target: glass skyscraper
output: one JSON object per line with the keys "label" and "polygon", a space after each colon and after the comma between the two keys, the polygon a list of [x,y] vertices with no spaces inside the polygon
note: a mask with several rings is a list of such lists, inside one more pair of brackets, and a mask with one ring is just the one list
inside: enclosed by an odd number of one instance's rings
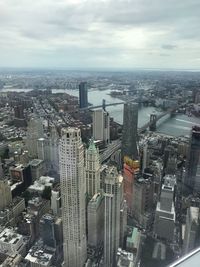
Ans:
{"label": "glass skyscraper", "polygon": [[88,106],[88,94],[87,83],[85,82],[81,82],[79,85],[79,106],[80,108],[84,108]]}
{"label": "glass skyscraper", "polygon": [[130,158],[135,160],[138,159],[138,153],[137,142],[138,134],[137,136],[138,118],[138,104],[136,103],[126,103],[124,104],[123,123],[122,142],[122,161],[123,161],[125,156],[127,156]]}

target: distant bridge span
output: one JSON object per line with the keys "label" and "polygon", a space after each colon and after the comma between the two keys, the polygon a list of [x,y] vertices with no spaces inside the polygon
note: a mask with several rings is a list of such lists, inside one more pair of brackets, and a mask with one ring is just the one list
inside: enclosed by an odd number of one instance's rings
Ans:
{"label": "distant bridge span", "polygon": [[104,99],[102,105],[98,105],[94,106],[92,105],[84,108],[80,108],[79,111],[83,111],[95,109],[99,108],[103,108],[111,106],[122,105],[126,103],[135,102],[137,102],[137,98],[135,98],[125,101],[117,102],[113,103],[105,104]]}

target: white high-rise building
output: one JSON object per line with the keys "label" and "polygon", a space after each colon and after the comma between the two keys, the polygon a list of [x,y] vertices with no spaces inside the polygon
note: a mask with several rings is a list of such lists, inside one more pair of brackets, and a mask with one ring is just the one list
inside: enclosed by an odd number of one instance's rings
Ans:
{"label": "white high-rise building", "polygon": [[51,192],[51,208],[54,215],[59,216],[60,216],[60,205],[61,207],[60,202],[61,197],[60,194],[60,188],[58,187],[56,188],[54,188]]}
{"label": "white high-rise building", "polygon": [[176,216],[174,202],[174,181],[169,179],[169,180],[166,179],[164,184],[162,186],[160,198],[160,201],[157,202],[157,205],[155,213],[154,229],[154,233],[159,237],[161,238],[165,238],[167,240],[173,240],[174,236],[175,220]]}
{"label": "white high-rise building", "polygon": [[102,109],[98,110],[94,110],[93,115],[93,136],[95,140],[101,140],[105,142],[105,143],[109,143],[110,141],[110,118],[108,112],[107,112]]}
{"label": "white high-rise building", "polygon": [[82,143],[80,129],[76,128],[72,128],[63,128],[61,132],[61,137],[59,149],[60,180],[61,188],[62,213],[63,227],[63,234],[64,242],[63,246],[64,252],[64,261],[63,266],[68,267],[79,267],[83,266],[86,260],[87,256],[86,231],[86,215],[85,204],[86,184],[85,179],[84,156],[84,148]]}
{"label": "white high-rise building", "polygon": [[29,156],[32,158],[36,158],[38,155],[38,151],[37,141],[39,138],[43,138],[44,134],[43,130],[43,126],[42,122],[40,118],[36,118],[34,117],[33,119],[32,117],[28,123],[27,132],[27,137],[26,144],[29,152]]}
{"label": "white high-rise building", "polygon": [[86,191],[90,199],[97,193],[99,192],[100,186],[100,165],[99,152],[97,148],[96,148],[93,140],[91,140],[90,143],[89,147],[86,151]]}
{"label": "white high-rise building", "polygon": [[121,202],[123,191],[123,177],[118,174],[116,167],[112,166],[107,168],[104,180],[104,197],[105,201],[104,232],[104,267],[111,267],[115,266],[115,262],[117,250],[120,244],[120,212]]}

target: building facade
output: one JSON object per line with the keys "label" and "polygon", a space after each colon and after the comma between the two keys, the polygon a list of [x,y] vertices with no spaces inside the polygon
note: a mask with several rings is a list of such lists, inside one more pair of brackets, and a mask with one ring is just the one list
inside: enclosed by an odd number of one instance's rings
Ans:
{"label": "building facade", "polygon": [[116,262],[116,254],[120,244],[120,212],[121,202],[123,191],[123,177],[118,174],[116,167],[112,166],[113,167],[108,167],[106,171],[106,175],[104,181],[104,196],[105,200],[104,223],[104,267],[111,267],[115,266]]}
{"label": "building facade", "polygon": [[44,134],[43,130],[43,126],[42,122],[40,118],[31,118],[29,122],[28,123],[27,132],[27,136],[26,145],[29,152],[29,156],[32,158],[37,158],[37,141],[39,138],[43,138]]}
{"label": "building facade", "polygon": [[100,140],[106,143],[106,144],[110,142],[110,118],[108,112],[107,112],[102,109],[98,109],[100,110],[94,110],[93,113],[93,136],[94,140]]}
{"label": "building facade", "polygon": [[100,165],[99,152],[97,148],[96,148],[93,140],[91,140],[90,143],[89,147],[86,151],[86,158],[85,162],[86,172],[86,190],[87,194],[90,199],[97,193],[99,192],[100,186]]}
{"label": "building facade", "polygon": [[6,207],[12,202],[12,198],[11,189],[9,185],[8,186],[8,181],[3,179],[0,179],[0,210],[2,210]]}
{"label": "building facade", "polygon": [[197,234],[199,230],[199,208],[197,207],[191,207],[187,209],[186,223],[184,239],[183,244],[183,251],[185,255],[195,248],[197,239]]}
{"label": "building facade", "polygon": [[87,83],[85,82],[81,82],[79,85],[79,106],[80,108],[84,108],[88,106],[88,94]]}
{"label": "building facade", "polygon": [[123,122],[122,142],[122,161],[123,161],[125,156],[127,156],[130,158],[135,160],[138,159],[138,149],[137,144],[138,136],[137,132],[138,122],[138,104],[136,103],[126,103],[125,105],[124,103]]}
{"label": "building facade", "polygon": [[63,266],[68,267],[79,267],[83,266],[86,260],[87,256],[86,233],[86,219],[85,198],[86,190],[84,162],[84,150],[81,138],[80,129],[76,128],[64,128],[61,132],[61,137],[59,154],[60,168],[61,195],[62,207],[63,232],[64,242],[64,261]]}
{"label": "building facade", "polygon": [[193,192],[191,191],[196,191],[194,192],[199,193],[200,191],[200,127],[196,126],[195,125],[192,129],[191,133],[189,151],[188,155],[189,155],[187,162],[188,162],[188,172],[186,178],[186,184],[188,191]]}
{"label": "building facade", "polygon": [[89,202],[88,205],[87,209],[88,225],[88,244],[89,246],[97,248],[98,246],[102,245],[104,238],[104,196],[100,193],[96,193]]}

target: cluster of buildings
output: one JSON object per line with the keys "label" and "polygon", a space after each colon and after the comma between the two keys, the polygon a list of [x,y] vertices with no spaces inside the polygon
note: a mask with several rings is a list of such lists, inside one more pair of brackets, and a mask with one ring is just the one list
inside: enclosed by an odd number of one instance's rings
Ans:
{"label": "cluster of buildings", "polygon": [[[172,260],[185,254],[199,245],[199,205],[200,183],[199,179],[200,149],[200,129],[197,125],[192,128],[190,138],[164,136],[151,131],[138,135],[138,103],[124,103],[124,122],[120,140],[115,143],[111,141],[111,119],[105,108],[94,110],[90,116],[89,122],[78,127],[78,120],[67,112],[69,103],[77,102],[77,98],[60,101],[60,96],[57,103],[52,103],[52,95],[49,90],[40,96],[33,92],[31,98],[21,100],[15,96],[9,100],[5,95],[2,99],[1,108],[12,112],[14,127],[23,132],[19,140],[11,141],[4,136],[4,141],[0,147],[0,266],[39,267],[53,266],[76,267],[84,266],[93,267],[128,267],[147,266],[145,252],[148,251],[148,261],[168,261],[167,255],[171,252]],[[88,100],[87,83],[81,82],[79,86],[79,101],[80,113],[89,105]]]}

